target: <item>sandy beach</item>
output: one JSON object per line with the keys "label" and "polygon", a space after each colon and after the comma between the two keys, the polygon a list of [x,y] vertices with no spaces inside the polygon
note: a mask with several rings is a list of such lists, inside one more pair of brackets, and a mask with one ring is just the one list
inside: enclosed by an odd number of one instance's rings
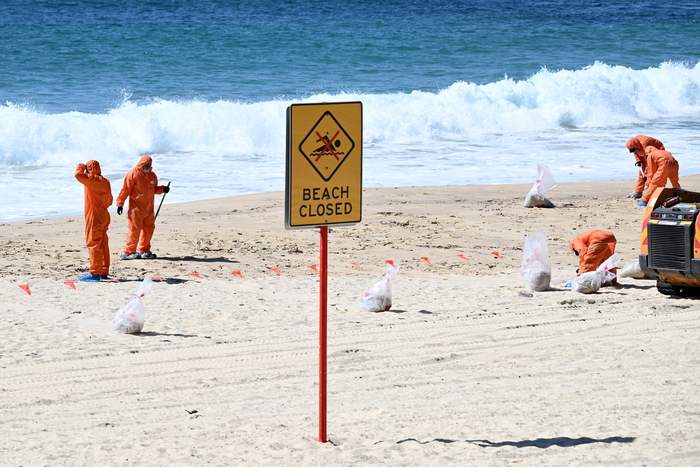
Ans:
{"label": "sandy beach", "polygon": [[[126,235],[126,216],[111,215],[112,282],[81,283],[75,277],[88,271],[82,216],[2,223],[0,229],[0,464],[17,466],[134,465],[334,465],[469,465],[480,466],[529,465],[700,466],[700,339],[699,299],[666,297],[657,292],[655,281],[624,278],[592,295],[577,294],[562,286],[525,298],[520,269],[525,234],[542,230],[546,235],[555,280],[574,276],[578,259],[566,248],[570,240],[587,229],[605,229],[615,233],[622,264],[638,255],[642,208],[624,197],[634,186],[633,180],[560,184],[548,193],[556,209],[526,209],[521,205],[532,184],[364,189],[362,223],[329,229],[328,443],[318,443],[318,275],[310,266],[318,265],[319,237],[317,229],[285,231],[283,191],[163,206],[152,243],[156,260],[117,261]],[[145,297],[146,323],[140,335],[113,335],[111,329],[114,313],[133,296],[144,276],[156,277],[153,292]],[[363,292],[383,276],[388,258],[402,266],[393,282],[394,304],[390,311],[372,314],[357,307]],[[680,177],[683,188],[700,190],[700,175]]]}

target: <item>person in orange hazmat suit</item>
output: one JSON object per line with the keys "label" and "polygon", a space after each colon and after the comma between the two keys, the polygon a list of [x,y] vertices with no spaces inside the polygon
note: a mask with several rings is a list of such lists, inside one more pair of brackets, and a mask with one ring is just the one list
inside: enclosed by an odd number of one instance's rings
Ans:
{"label": "person in orange hazmat suit", "polygon": [[[616,239],[612,232],[601,230],[590,230],[580,234],[570,242],[569,249],[579,257],[579,266],[577,273],[581,274],[592,271],[596,271],[599,266],[615,253]],[[616,279],[614,279],[612,284],[616,284]],[[611,270],[615,274],[616,268]]]}
{"label": "person in orange hazmat suit", "polygon": [[78,277],[80,281],[96,282],[108,279],[110,263],[110,256],[107,231],[111,219],[107,208],[112,205],[113,200],[110,181],[101,175],[101,168],[99,162],[95,160],[91,160],[84,164],[78,164],[75,173],[75,178],[84,185],[84,211],[86,246],[89,251],[90,264],[89,273]]}
{"label": "person in orange hazmat suit", "polygon": [[635,164],[639,169],[639,173],[636,185],[633,192],[625,197],[638,199],[642,197],[648,180],[647,169],[648,171],[647,158],[647,147],[665,150],[663,143],[657,139],[647,136],[639,135],[628,140],[626,145],[629,151],[634,154],[636,160]]}
{"label": "person in orange hazmat suit", "polygon": [[679,165],[677,161],[670,152],[653,148],[647,148],[648,184],[646,191],[638,203],[641,206],[646,206],[654,192],[657,188],[664,187],[669,180],[674,188],[681,188],[679,181]]}
{"label": "person in orange hazmat suit", "polygon": [[122,215],[124,202],[129,198],[128,215],[128,232],[124,252],[120,254],[119,259],[151,259],[157,256],[151,252],[151,239],[155,229],[154,216],[154,195],[168,193],[170,188],[166,186],[159,186],[157,176],[152,170],[152,158],[145,154],[140,159],[135,167],[126,174],[122,188],[116,200],[118,214]]}

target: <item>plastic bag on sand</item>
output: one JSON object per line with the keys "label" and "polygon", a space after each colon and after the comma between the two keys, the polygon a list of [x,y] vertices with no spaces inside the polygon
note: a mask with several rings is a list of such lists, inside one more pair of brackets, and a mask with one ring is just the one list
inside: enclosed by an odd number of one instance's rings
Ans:
{"label": "plastic bag on sand", "polygon": [[115,314],[113,322],[113,333],[118,334],[133,334],[141,332],[145,318],[145,313],[141,299],[143,296],[151,291],[153,287],[153,281],[147,276],[139,285],[137,292],[137,296],[133,298],[118,310]]}
{"label": "plastic bag on sand", "polygon": [[636,279],[641,279],[645,277],[645,274],[642,270],[638,259],[633,259],[626,262],[625,266],[618,272],[618,277],[628,277]]}
{"label": "plastic bag on sand", "polygon": [[523,251],[523,256],[521,266],[521,276],[527,288],[532,291],[544,291],[549,289],[551,280],[551,266],[544,231],[527,234]]}
{"label": "plastic bag on sand", "polygon": [[619,257],[617,254],[613,254],[596,269],[598,270],[580,274],[571,279],[571,289],[573,292],[586,293],[596,293],[603,284],[611,284],[616,275],[611,270],[615,268],[619,261]]}
{"label": "plastic bag on sand", "polygon": [[385,278],[371,286],[364,294],[360,301],[360,306],[368,311],[376,312],[389,310],[392,305],[392,295],[391,280],[396,274],[401,266],[391,260],[387,262],[387,268]]}
{"label": "plastic bag on sand", "polygon": [[601,285],[610,285],[617,275],[611,271],[616,268],[619,261],[619,257],[617,253],[615,253],[607,259],[598,267],[596,271],[601,277]]}
{"label": "plastic bag on sand", "polygon": [[556,185],[556,184],[550,171],[547,166],[541,165],[537,165],[538,177],[535,183],[527,195],[523,206],[531,208],[531,207],[552,208],[556,206],[543,195],[548,191]]}
{"label": "plastic bag on sand", "polygon": [[586,294],[595,293],[601,288],[601,275],[597,273],[597,270],[576,275],[571,281],[571,288],[572,292],[577,292]]}

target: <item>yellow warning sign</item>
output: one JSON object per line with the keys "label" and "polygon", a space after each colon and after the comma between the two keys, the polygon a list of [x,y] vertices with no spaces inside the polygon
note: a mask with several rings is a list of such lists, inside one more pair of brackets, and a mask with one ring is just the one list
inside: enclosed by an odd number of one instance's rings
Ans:
{"label": "yellow warning sign", "polygon": [[350,225],[361,221],[362,178],[362,102],[349,102],[347,103],[295,104],[287,108],[287,148],[285,225],[287,229],[316,227],[323,225]]}

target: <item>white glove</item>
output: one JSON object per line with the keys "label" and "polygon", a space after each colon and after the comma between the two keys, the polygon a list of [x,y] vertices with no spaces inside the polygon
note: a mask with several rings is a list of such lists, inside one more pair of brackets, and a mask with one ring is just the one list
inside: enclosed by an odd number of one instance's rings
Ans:
{"label": "white glove", "polygon": [[643,193],[634,191],[635,192],[632,192],[627,195],[626,194],[626,198],[632,198],[637,199],[642,197],[642,194]]}

